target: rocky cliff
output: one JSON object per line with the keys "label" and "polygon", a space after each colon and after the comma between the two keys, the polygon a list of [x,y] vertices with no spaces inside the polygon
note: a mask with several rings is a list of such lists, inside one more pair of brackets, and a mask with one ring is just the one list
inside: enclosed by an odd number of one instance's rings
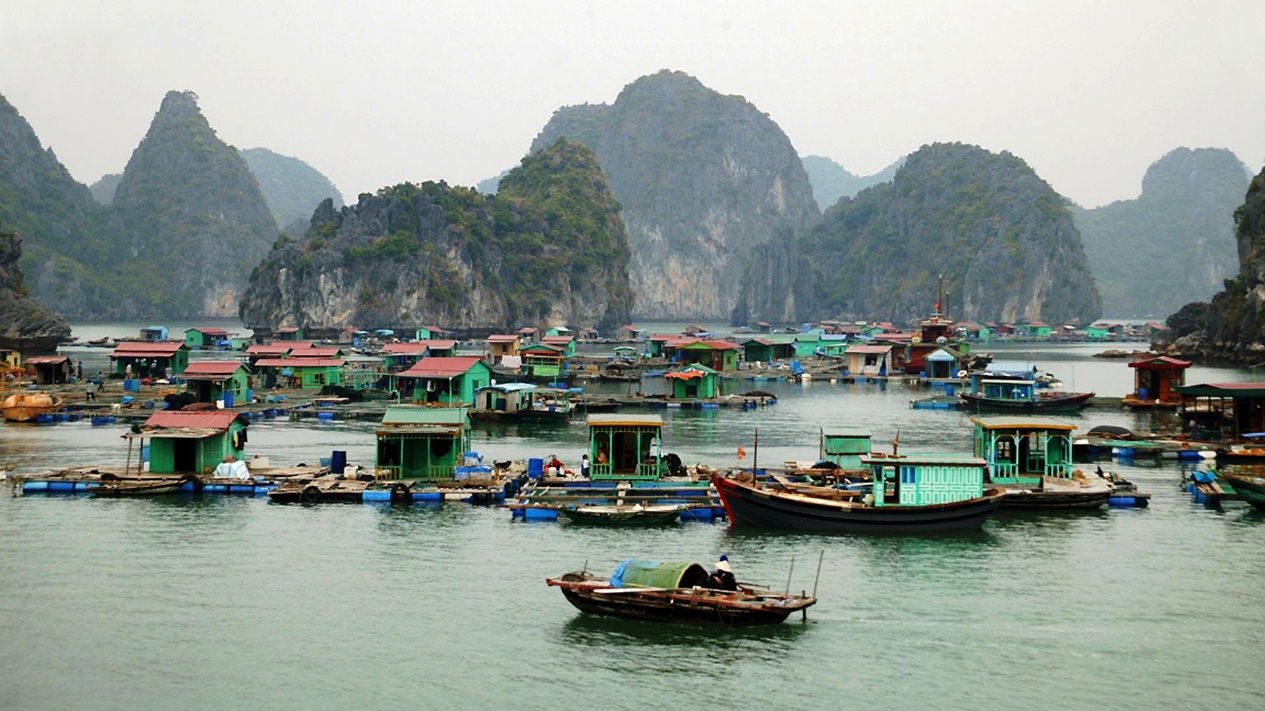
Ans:
{"label": "rocky cliff", "polygon": [[777,242],[759,250],[743,280],[743,295],[733,315],[736,323],[758,320],[796,323],[808,319],[885,319],[903,323],[928,314],[934,306],[938,276],[943,275],[950,313],[955,319],[1086,323],[1100,316],[1100,303],[1075,226],[1063,200],[1019,158],[963,144],[935,144],[911,154],[890,183],[876,185],[838,203],[825,214],[821,224],[789,242]]}
{"label": "rocky cliff", "polygon": [[0,223],[0,348],[19,350],[24,356],[55,352],[58,343],[69,340],[71,333],[69,326],[58,316],[26,295],[23,283],[23,274],[18,264],[21,253],[21,238],[18,234],[7,231]]}
{"label": "rocky cliff", "polygon": [[300,234],[305,230],[316,207],[325,199],[331,199],[336,210],[344,206],[342,195],[328,178],[301,159],[282,155],[264,148],[252,148],[240,152],[257,182],[277,226],[288,234]]}
{"label": "rocky cliff", "polygon": [[663,71],[628,84],[612,104],[572,106],[558,110],[533,143],[531,151],[540,151],[562,136],[592,148],[616,198],[623,206],[622,215],[632,252],[630,272],[639,317],[678,320],[727,318],[738,297],[740,275],[749,262],[753,249],[774,239],[782,240],[819,218],[807,176],[790,140],[770,118],[741,97],[718,94],[684,73]]}
{"label": "rocky cliff", "polygon": [[1089,210],[1077,209],[1073,212],[1108,316],[1126,318],[1156,318],[1174,312],[1184,303],[1208,300],[1238,268],[1235,247],[1233,211],[1240,204],[1251,176],[1246,167],[1230,150],[1179,148],[1158,159],[1146,172],[1140,197]]}
{"label": "rocky cliff", "polygon": [[504,330],[528,324],[612,327],[628,322],[632,297],[627,277],[628,245],[616,203],[590,150],[565,140],[530,156],[501,180],[497,196],[440,183],[402,184],[362,196],[356,205],[336,211],[329,199],[320,205],[302,239],[281,238],[254,274],[241,308],[241,317],[257,333],[267,334],[279,326],[299,326],[309,333],[332,333],[351,325],[367,329],[388,328],[410,332],[420,325],[437,324],[467,332]]}
{"label": "rocky cliff", "polygon": [[802,157],[802,163],[812,185],[814,198],[819,208],[824,211],[832,206],[842,197],[853,197],[865,188],[892,180],[897,170],[905,162],[902,158],[875,174],[866,176],[855,175],[833,160],[823,156],[810,155]]}
{"label": "rocky cliff", "polygon": [[1210,304],[1194,303],[1188,304],[1167,319],[1171,330],[1158,336],[1152,346],[1157,350],[1173,355],[1203,359],[1226,360],[1247,363],[1258,363],[1265,359],[1265,168],[1249,184],[1244,201],[1233,213],[1239,266],[1237,277],[1223,280],[1224,290],[1213,296]]}

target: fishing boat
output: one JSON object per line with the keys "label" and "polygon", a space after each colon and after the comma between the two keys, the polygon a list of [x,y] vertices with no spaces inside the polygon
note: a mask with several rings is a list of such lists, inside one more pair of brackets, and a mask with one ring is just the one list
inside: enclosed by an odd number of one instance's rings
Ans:
{"label": "fishing boat", "polygon": [[1094,392],[1074,393],[1039,388],[1037,381],[1030,379],[990,378],[977,380],[973,378],[973,391],[959,395],[969,409],[980,411],[1032,414],[1080,411],[1094,395]]}
{"label": "fishing boat", "polygon": [[643,620],[669,622],[712,623],[736,626],[764,625],[782,623],[792,612],[803,611],[817,602],[814,596],[775,592],[760,586],[740,583],[736,592],[710,588],[708,572],[697,563],[679,562],[654,562],[629,559],[620,564],[609,578],[598,577],[585,570],[570,572],[546,580],[547,586],[560,588],[567,600],[584,613]]}
{"label": "fishing boat", "polygon": [[474,405],[469,412],[470,419],[476,421],[504,421],[565,422],[570,418],[573,408],[568,391],[542,387],[529,383],[502,383],[482,387],[475,391]]}
{"label": "fishing boat", "polygon": [[778,479],[758,484],[748,472],[732,476],[717,476],[712,479],[732,526],[861,534],[944,534],[977,530],[997,507],[1005,492],[999,488],[984,489],[984,459],[957,455],[904,455],[874,453],[861,458],[861,463],[873,474],[869,492],[840,486],[826,487],[794,484]]}
{"label": "fishing boat", "polygon": [[95,496],[102,498],[140,497],[166,495],[178,492],[189,477],[183,477],[172,479],[107,479],[103,477],[100,485],[88,490]]}
{"label": "fishing boat", "polygon": [[570,504],[558,507],[558,513],[574,523],[610,526],[648,526],[669,524],[676,522],[685,506],[677,504],[622,504],[602,505],[596,504],[579,506]]}
{"label": "fishing boat", "polygon": [[1241,500],[1245,501],[1255,508],[1265,510],[1265,478],[1258,476],[1248,476],[1244,475],[1219,473],[1218,475],[1230,484]]}
{"label": "fishing boat", "polygon": [[8,396],[0,407],[4,420],[11,422],[26,422],[34,420],[41,415],[48,415],[63,408],[63,399],[40,391],[32,393],[16,393]]}

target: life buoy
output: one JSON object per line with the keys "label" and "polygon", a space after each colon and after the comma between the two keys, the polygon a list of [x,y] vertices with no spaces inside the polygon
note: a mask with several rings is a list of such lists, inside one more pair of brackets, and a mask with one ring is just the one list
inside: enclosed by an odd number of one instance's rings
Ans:
{"label": "life buoy", "polygon": [[302,502],[307,503],[318,503],[321,499],[322,493],[319,487],[314,485],[309,485],[302,490],[301,495]]}
{"label": "life buoy", "polygon": [[394,503],[411,503],[412,499],[412,493],[408,484],[403,482],[397,482],[390,487],[390,500]]}

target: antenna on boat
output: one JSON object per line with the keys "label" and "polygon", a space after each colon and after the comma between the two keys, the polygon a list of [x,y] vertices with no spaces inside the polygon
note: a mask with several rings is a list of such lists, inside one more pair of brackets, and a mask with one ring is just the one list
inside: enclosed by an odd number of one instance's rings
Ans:
{"label": "antenna on boat", "polygon": [[788,578],[786,588],[786,595],[790,595],[789,594],[791,579],[793,574],[795,559],[794,554],[791,559],[790,569],[788,571]]}

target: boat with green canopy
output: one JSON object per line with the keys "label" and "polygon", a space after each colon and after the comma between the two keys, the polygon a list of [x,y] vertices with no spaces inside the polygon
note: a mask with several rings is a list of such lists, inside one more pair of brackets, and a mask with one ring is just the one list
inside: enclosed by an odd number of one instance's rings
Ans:
{"label": "boat with green canopy", "polygon": [[817,602],[814,596],[777,592],[748,583],[740,583],[737,590],[725,590],[713,588],[707,571],[698,563],[645,561],[631,558],[622,562],[608,578],[599,577],[585,570],[569,572],[546,580],[547,585],[560,588],[568,602],[585,613],[654,621],[704,623],[744,626],[781,623],[794,611],[804,611]]}

